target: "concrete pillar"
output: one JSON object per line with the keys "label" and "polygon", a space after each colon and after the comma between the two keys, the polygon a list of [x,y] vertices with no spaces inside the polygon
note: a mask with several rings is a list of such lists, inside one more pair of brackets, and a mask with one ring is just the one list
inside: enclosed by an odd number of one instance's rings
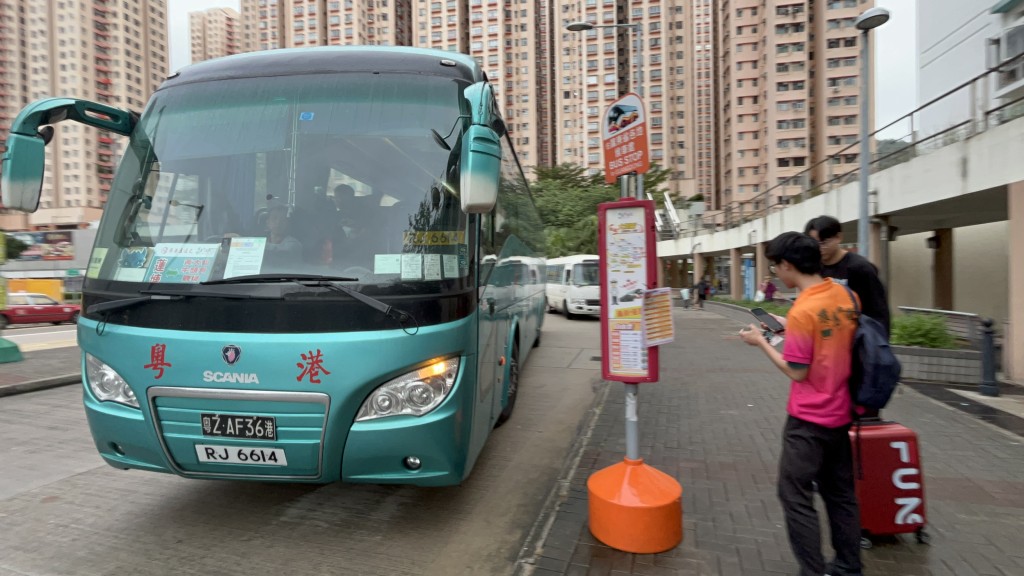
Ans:
{"label": "concrete pillar", "polygon": [[743,289],[744,285],[742,271],[742,253],[740,248],[732,248],[730,251],[730,280],[729,282],[731,295],[729,296],[734,300],[743,300]]}
{"label": "concrete pillar", "polygon": [[952,229],[947,228],[936,230],[934,238],[937,245],[933,247],[933,308],[948,310],[953,310],[953,238]]}
{"label": "concrete pillar", "polygon": [[693,274],[691,279],[692,283],[691,285],[694,286],[701,280],[705,272],[705,265],[704,256],[700,253],[693,253]]}
{"label": "concrete pillar", "polygon": [[657,269],[656,282],[657,287],[665,287],[669,285],[666,283],[667,277],[666,270],[666,266],[668,262],[666,259],[656,258],[657,265],[656,268]]}
{"label": "concrete pillar", "polygon": [[1008,279],[1009,321],[1004,338],[1004,371],[1010,379],[1024,384],[1024,181],[1009,184],[1007,193],[1009,229],[1008,248]]}
{"label": "concrete pillar", "polygon": [[756,271],[755,286],[758,286],[770,273],[769,267],[770,263],[765,256],[767,247],[767,242],[762,242],[755,244],[755,269]]}
{"label": "concrete pillar", "polygon": [[881,257],[883,248],[881,236],[882,224],[877,222],[872,221],[869,225],[869,232],[868,245],[870,260],[877,268],[881,269],[884,259]]}

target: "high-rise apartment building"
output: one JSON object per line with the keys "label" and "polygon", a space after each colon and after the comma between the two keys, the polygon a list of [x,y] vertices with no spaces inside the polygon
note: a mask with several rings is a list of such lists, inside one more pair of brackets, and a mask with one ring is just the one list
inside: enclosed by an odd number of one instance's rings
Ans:
{"label": "high-rise apartment building", "polygon": [[243,51],[239,14],[230,8],[212,8],[205,11],[189,12],[189,25],[191,56],[191,62],[198,62],[210,59],[239,53]]}
{"label": "high-rise apartment building", "polygon": [[[150,95],[166,77],[168,64],[167,13],[165,0],[126,3],[113,0],[91,0],[87,2],[56,0],[0,0],[0,139],[6,139],[15,116],[28,102],[49,97],[68,95],[141,112]],[[122,139],[108,132],[70,122],[55,124],[55,133],[47,149],[47,163],[39,211],[28,215],[0,210],[0,227],[10,230],[74,228],[98,219],[112,183],[114,164],[119,155]]]}
{"label": "high-rise apartment building", "polygon": [[717,209],[715,202],[719,174],[717,170],[717,146],[719,125],[716,121],[718,112],[718,59],[716,51],[718,31],[716,27],[718,0],[692,0],[692,15],[686,28],[692,39],[691,61],[692,79],[691,84],[693,104],[690,126],[694,133],[693,138],[695,149],[690,151],[695,181],[694,192],[702,197],[707,207]]}
{"label": "high-rise apartment building", "polygon": [[414,46],[466,53],[478,61],[493,84],[517,155],[528,175],[534,166],[551,164],[551,101],[550,84],[552,73],[549,44],[551,22],[547,2],[531,1],[513,4],[491,0],[412,0],[413,25],[412,38]]}
{"label": "high-rise apartment building", "polygon": [[[555,137],[552,141],[554,163],[582,164],[595,173],[603,170],[601,135],[602,118],[608,106],[626,91],[642,92],[646,110],[651,162],[669,170],[668,190],[679,196],[689,196],[694,190],[694,100],[692,96],[693,48],[692,19],[695,2],[678,2],[607,0],[579,0],[554,5],[553,53]],[[594,24],[594,29],[581,32],[567,31],[565,25],[576,20]],[[633,24],[626,28],[615,24]]]}
{"label": "high-rise apartment building", "polygon": [[410,0],[241,0],[241,44],[246,51],[331,45],[411,45],[411,23]]}
{"label": "high-rise apartment building", "polygon": [[858,147],[846,148],[858,141],[860,76],[859,32],[853,24],[860,12],[874,5],[871,0],[727,0],[718,2],[717,19],[718,140],[715,151],[716,169],[720,175],[715,197],[709,205],[737,214],[755,211],[782,202],[806,188],[824,182],[858,168]]}

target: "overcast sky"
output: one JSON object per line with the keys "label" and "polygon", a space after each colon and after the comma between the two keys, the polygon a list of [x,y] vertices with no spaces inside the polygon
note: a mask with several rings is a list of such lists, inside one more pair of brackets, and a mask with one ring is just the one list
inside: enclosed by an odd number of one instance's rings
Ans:
{"label": "overcast sky", "polygon": [[[917,104],[916,0],[876,0],[876,5],[887,8],[892,14],[890,21],[873,32],[875,36],[874,49],[876,68],[876,81],[874,86],[876,127],[881,127],[913,110]],[[239,0],[169,0],[170,71],[174,71],[190,63],[188,12],[204,10],[214,7],[229,7],[239,11]]]}

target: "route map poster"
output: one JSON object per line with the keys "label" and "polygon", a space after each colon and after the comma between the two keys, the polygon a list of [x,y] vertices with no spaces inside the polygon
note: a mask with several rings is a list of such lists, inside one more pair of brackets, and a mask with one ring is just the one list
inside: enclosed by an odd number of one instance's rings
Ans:
{"label": "route map poster", "polygon": [[656,283],[656,272],[653,215],[654,209],[653,202],[646,200],[622,200],[599,205],[599,252],[601,259],[602,372],[605,379],[632,383],[657,381],[658,377],[657,348],[648,348],[645,330],[645,296]]}

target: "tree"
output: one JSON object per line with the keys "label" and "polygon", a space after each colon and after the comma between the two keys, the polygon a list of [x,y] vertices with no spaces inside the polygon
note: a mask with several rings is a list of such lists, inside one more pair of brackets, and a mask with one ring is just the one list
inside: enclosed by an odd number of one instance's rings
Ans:
{"label": "tree", "polygon": [[20,240],[9,235],[5,235],[6,247],[6,257],[7,261],[12,261],[17,259],[23,251],[27,249],[28,245]]}
{"label": "tree", "polygon": [[910,160],[913,156],[913,151],[906,149],[911,145],[906,142],[894,139],[882,139],[876,141],[876,157],[880,158],[879,165],[879,169],[883,170],[893,166]]}
{"label": "tree", "polygon": [[[597,253],[597,208],[600,203],[619,199],[619,185],[605,183],[603,174],[588,174],[586,167],[570,164],[562,164],[557,166],[535,168],[536,180],[530,187],[547,233],[547,256],[552,257],[578,253]],[[645,191],[656,197],[660,194],[659,189],[669,176],[669,171],[653,165],[644,178]]]}

